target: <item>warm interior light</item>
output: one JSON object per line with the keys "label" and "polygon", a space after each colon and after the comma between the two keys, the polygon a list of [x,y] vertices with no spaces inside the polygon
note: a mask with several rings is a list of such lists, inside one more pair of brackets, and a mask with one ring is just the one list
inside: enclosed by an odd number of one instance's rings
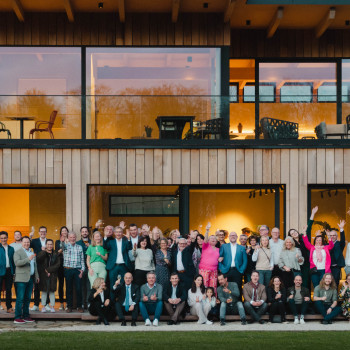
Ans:
{"label": "warm interior light", "polygon": [[104,5],[103,2],[99,2],[98,4],[98,8],[103,8]]}

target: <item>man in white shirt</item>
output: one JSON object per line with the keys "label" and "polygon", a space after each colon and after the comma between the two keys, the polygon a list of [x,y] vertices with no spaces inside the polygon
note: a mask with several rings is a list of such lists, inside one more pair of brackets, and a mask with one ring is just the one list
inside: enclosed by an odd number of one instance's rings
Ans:
{"label": "man in white shirt", "polygon": [[273,260],[275,264],[272,272],[272,276],[277,276],[281,277],[281,271],[278,265],[279,260],[281,252],[283,248],[284,241],[279,238],[280,236],[280,232],[279,228],[275,227],[271,230],[271,238],[269,242],[270,247]]}

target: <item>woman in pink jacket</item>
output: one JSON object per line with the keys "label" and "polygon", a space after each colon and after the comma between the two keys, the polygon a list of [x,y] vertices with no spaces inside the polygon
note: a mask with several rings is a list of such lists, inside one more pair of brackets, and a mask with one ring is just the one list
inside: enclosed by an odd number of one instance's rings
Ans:
{"label": "woman in pink jacket", "polygon": [[303,235],[303,239],[305,246],[310,252],[310,266],[311,278],[314,288],[319,285],[322,278],[325,273],[331,273],[331,260],[330,251],[334,246],[333,242],[330,240],[327,246],[323,237],[319,234],[315,237],[313,245],[310,243],[306,234],[306,232],[304,229]]}

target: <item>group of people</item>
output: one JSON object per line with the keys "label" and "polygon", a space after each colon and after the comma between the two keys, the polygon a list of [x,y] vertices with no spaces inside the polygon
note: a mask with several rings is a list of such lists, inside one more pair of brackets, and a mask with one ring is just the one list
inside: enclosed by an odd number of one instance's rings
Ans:
{"label": "group of people", "polygon": [[[314,207],[306,228],[300,233],[295,229],[290,229],[285,240],[280,239],[280,230],[276,227],[271,230],[265,225],[259,226],[259,235],[249,234],[247,230],[238,237],[237,233],[220,230],[210,236],[211,223],[206,226],[204,236],[197,229],[185,235],[174,229],[166,239],[158,227],[151,229],[146,224],[139,228],[134,223],[127,226],[122,221],[117,227],[107,226],[102,230],[99,220],[90,238],[88,227],[81,227],[79,242],[75,233],[62,226],[59,239],[55,242],[47,237],[47,229],[43,226],[39,228],[39,238],[33,239],[33,234],[23,237],[19,231],[14,232],[15,243],[8,244],[8,233],[0,231],[0,286],[5,283],[7,312],[13,312],[11,291],[14,280],[16,292],[15,323],[20,324],[34,321],[29,316],[29,305],[34,287],[34,306],[30,309],[38,311],[41,297],[41,312],[55,312],[55,293],[58,286],[60,309],[70,313],[74,307],[81,313],[87,308],[91,314],[98,316],[97,323],[109,324],[117,314],[122,326],[126,325],[126,315],[131,315],[131,325],[136,326],[137,317],[140,312],[147,326],[158,326],[161,314],[165,312],[170,315],[169,325],[176,325],[187,313],[198,317],[198,323],[211,325],[216,317],[222,326],[226,324],[226,315],[238,314],[242,325],[255,322],[264,323],[262,316],[268,312],[270,322],[278,321],[285,323],[288,310],[294,315],[294,324],[304,324],[305,315],[315,309],[323,316],[322,324],[330,324],[338,314],[342,314],[350,321],[350,242],[345,260],[343,254],[345,247],[344,220],[339,222],[340,240],[336,229],[318,233],[311,244],[311,230],[318,208]],[[345,268],[346,278],[338,292],[342,268]],[[312,303],[310,291],[310,278],[314,288]],[[64,303],[64,281],[66,292],[66,307]]]}

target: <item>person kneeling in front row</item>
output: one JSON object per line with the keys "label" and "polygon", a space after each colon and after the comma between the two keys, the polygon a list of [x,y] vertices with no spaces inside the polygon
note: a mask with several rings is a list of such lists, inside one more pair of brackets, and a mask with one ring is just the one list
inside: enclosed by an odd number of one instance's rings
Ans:
{"label": "person kneeling in front row", "polygon": [[116,296],[117,300],[115,305],[118,317],[121,322],[121,326],[126,326],[125,315],[127,314],[131,314],[132,318],[131,326],[136,326],[136,322],[138,315],[139,309],[138,304],[140,300],[140,290],[139,286],[133,283],[133,277],[131,273],[127,272],[124,276],[124,283],[118,278],[114,286]]}
{"label": "person kneeling in front row", "polygon": [[96,323],[98,326],[102,321],[105,325],[109,325],[108,321],[113,319],[115,315],[113,311],[113,307],[112,302],[110,298],[110,291],[106,288],[106,284],[104,279],[98,276],[94,281],[92,288],[88,297],[89,306],[89,310],[90,314],[94,316],[98,316]]}
{"label": "person kneeling in front row", "polygon": [[248,323],[258,322],[262,324],[266,323],[260,317],[267,311],[267,306],[266,302],[267,298],[265,286],[259,282],[259,271],[253,271],[251,275],[251,281],[245,284],[243,288],[244,305],[246,312],[250,314],[252,318]]}
{"label": "person kneeling in front row", "polygon": [[159,322],[160,316],[162,312],[163,305],[162,298],[163,289],[161,285],[155,283],[156,279],[156,275],[153,271],[147,272],[147,283],[142,286],[140,292],[141,300],[139,305],[141,314],[145,322],[146,327],[151,325],[151,323],[149,315],[154,315],[153,326],[158,326]]}
{"label": "person kneeling in front row", "polygon": [[[294,324],[305,324],[304,317],[306,313],[311,299],[309,289],[303,286],[302,285],[302,277],[298,275],[294,277],[294,286],[289,288],[287,292],[287,298],[290,309],[294,316]],[[299,322],[298,314],[300,314],[300,320]]]}
{"label": "person kneeling in front row", "polygon": [[331,273],[325,273],[318,286],[314,290],[314,295],[315,307],[324,318],[321,324],[331,324],[334,318],[341,313],[341,308],[337,306],[337,298],[338,296],[337,289],[334,278]]}
{"label": "person kneeling in front row", "polygon": [[227,277],[223,274],[219,272],[218,279],[219,286],[217,290],[218,294],[218,297],[221,302],[220,309],[220,325],[225,325],[225,320],[226,314],[240,314],[241,324],[246,326],[246,317],[244,308],[242,302],[238,299],[240,298],[240,294],[237,283],[233,282],[228,282]]}

